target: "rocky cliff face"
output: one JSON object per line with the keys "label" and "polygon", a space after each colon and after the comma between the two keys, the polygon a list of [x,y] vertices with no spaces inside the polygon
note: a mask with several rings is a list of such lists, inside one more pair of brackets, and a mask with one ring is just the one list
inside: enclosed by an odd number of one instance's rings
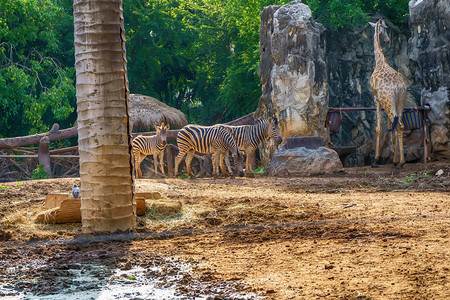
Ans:
{"label": "rocky cliff face", "polygon": [[433,153],[436,159],[445,158],[450,158],[450,101],[449,103],[450,80],[450,1],[446,0],[413,0],[409,2],[411,36],[408,42],[408,55],[411,62],[410,66],[413,77],[412,89],[424,100],[430,104],[432,110],[429,114],[431,126],[431,140]]}
{"label": "rocky cliff face", "polygon": [[[370,79],[375,65],[373,39],[375,30],[368,24],[362,27],[336,32],[326,31],[326,59],[330,91],[329,107],[374,107],[373,96],[370,84]],[[344,162],[345,166],[366,165],[372,162],[374,154],[374,150],[376,119],[375,111],[363,111],[359,112],[343,112],[343,120],[340,132],[332,136],[332,142],[338,146],[357,146],[356,152],[346,157]],[[400,29],[388,21],[388,33],[392,42],[388,44],[382,43],[383,52],[390,65],[402,74],[408,87],[412,82],[411,73],[408,67],[407,46],[407,39],[408,31]],[[416,160],[422,157],[419,149],[420,141],[419,136],[419,145],[411,147],[408,141],[410,131],[405,139],[406,161]],[[389,139],[386,133],[381,141],[382,157],[385,161],[389,161],[390,154]],[[409,91],[407,99],[406,107],[411,107],[419,104],[413,95]],[[387,132],[386,124],[387,120],[387,115],[383,112],[383,130]],[[371,21],[376,22],[383,15],[374,15]],[[419,134],[415,133],[411,136],[416,140]]]}
{"label": "rocky cliff face", "polygon": [[[289,137],[295,134],[306,136],[319,136],[326,137],[325,119],[328,102],[328,92],[326,68],[324,57],[324,49],[320,34],[325,30],[321,24],[314,22],[309,7],[297,0],[282,6],[270,6],[265,8],[261,14],[260,47],[261,63],[259,67],[259,74],[262,85],[262,96],[255,117],[273,115],[278,117],[282,136]],[[263,145],[265,151],[261,151],[263,163],[267,164],[266,156],[270,157],[273,152],[267,145]]]}
{"label": "rocky cliff face", "polygon": [[[414,0],[409,2],[410,16],[410,25],[399,28],[388,22],[388,30],[391,40],[390,45],[382,44],[384,53],[390,65],[402,74],[408,87],[407,107],[419,106],[424,101],[430,104],[433,110],[429,114],[432,151],[435,159],[450,157],[450,110],[449,106],[450,56],[450,2],[446,0]],[[373,28],[364,25],[364,27],[338,32],[326,31],[326,58],[330,92],[329,107],[373,107],[373,97],[369,82],[374,66],[373,41]],[[369,164],[373,160],[375,132],[375,112],[351,112],[343,113],[343,123],[340,132],[332,137],[333,143],[340,146],[353,145],[358,147],[355,153],[345,158],[344,165],[349,166]],[[405,159],[410,162],[423,158],[423,130],[417,129],[405,132]],[[382,144],[384,150],[382,156],[386,162],[390,160],[388,136],[386,134]],[[382,15],[374,15],[373,21],[377,20]]]}
{"label": "rocky cliff face", "polygon": [[[370,78],[374,69],[373,35],[375,30],[369,25],[358,28],[336,32],[325,30],[311,19],[310,12],[298,0],[283,6],[271,6],[264,9],[261,15],[260,44],[261,63],[259,71],[263,92],[256,115],[273,114],[281,118],[282,132],[285,137],[295,134],[302,135],[324,135],[321,126],[327,103],[331,107],[374,107],[373,96],[370,85]],[[409,2],[411,24],[398,28],[388,21],[388,31],[391,41],[390,45],[382,43],[384,54],[390,65],[401,73],[408,87],[407,107],[419,106],[424,99],[435,110],[429,113],[432,148],[436,158],[443,157],[450,157],[450,114],[449,93],[450,71],[450,0],[413,0]],[[374,110],[361,112],[343,112],[343,121],[340,131],[332,136],[332,142],[337,146],[356,146],[356,152],[346,157],[343,166],[369,165],[373,160],[376,119]],[[405,131],[405,156],[408,163],[423,159],[423,129]],[[390,161],[389,137],[386,130],[382,142],[382,156],[386,163]],[[375,15],[372,19],[374,23],[382,15]],[[382,113],[385,125],[387,120],[386,114]]]}

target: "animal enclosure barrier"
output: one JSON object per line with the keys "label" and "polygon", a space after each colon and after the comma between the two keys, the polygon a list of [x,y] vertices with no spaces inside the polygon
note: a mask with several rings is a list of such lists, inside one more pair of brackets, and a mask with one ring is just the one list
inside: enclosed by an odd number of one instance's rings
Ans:
{"label": "animal enclosure barrier", "polygon": [[[46,133],[37,134],[26,136],[6,138],[0,138],[0,181],[11,181],[28,179],[32,177],[33,170],[42,164],[49,177],[72,177],[79,176],[79,163],[78,146],[50,150],[48,142],[52,142],[77,137],[78,133],[76,127],[60,130],[58,124],[54,124],[51,130]],[[165,157],[166,164],[169,173],[173,173],[173,162],[174,154],[178,151],[176,145],[172,145],[166,148]],[[229,125],[243,125],[250,124],[254,121],[253,112],[237,119],[224,124]],[[167,140],[175,141],[179,130],[167,130]],[[139,135],[151,136],[156,132],[141,132],[139,133],[132,133],[132,137]],[[204,172],[203,162],[206,160],[201,157],[196,155],[200,162],[200,172]],[[35,148],[31,145],[39,145]]]}
{"label": "animal enclosure barrier", "polygon": [[[432,109],[428,104],[424,103],[422,104],[424,105],[416,107],[410,107],[404,108],[402,116],[402,122],[405,126],[405,130],[423,129],[423,141],[424,149],[423,162],[427,163],[430,159],[429,155],[431,146],[430,147],[429,128],[429,122],[427,118],[427,112]],[[356,107],[354,108],[329,108],[326,119],[326,125],[328,132],[328,141],[331,141],[330,136],[331,135],[339,132],[342,121],[342,111],[350,111],[348,112],[356,111],[376,111],[376,107]]]}

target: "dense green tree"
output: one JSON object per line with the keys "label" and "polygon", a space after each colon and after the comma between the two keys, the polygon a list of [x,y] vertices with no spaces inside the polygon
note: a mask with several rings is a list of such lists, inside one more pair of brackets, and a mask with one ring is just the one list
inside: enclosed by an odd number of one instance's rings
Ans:
{"label": "dense green tree", "polygon": [[63,23],[68,17],[57,1],[45,0],[0,0],[0,63],[0,137],[13,136],[45,131],[56,121],[64,123],[74,110],[75,103],[74,72],[73,66],[65,66],[60,60],[61,34],[55,29],[59,26],[61,30],[64,28]]}
{"label": "dense green tree", "polygon": [[[228,121],[256,110],[261,91],[258,73],[260,12],[265,6],[283,4],[290,1],[275,0],[128,0],[123,3],[127,45],[128,73],[131,92],[153,96],[187,113],[190,122],[205,124]],[[44,131],[57,121],[64,129],[72,125],[76,118],[75,107],[73,25],[72,0],[0,0],[0,137],[15,136]],[[304,0],[312,9],[314,18],[332,30],[363,24],[368,20],[367,13],[381,12],[395,23],[405,22],[408,11],[408,0]]]}
{"label": "dense green tree", "polygon": [[400,23],[406,20],[408,13],[408,4],[409,0],[327,0],[308,0],[304,2],[309,5],[313,13],[314,18],[332,30],[336,30],[342,28],[348,28],[352,26],[364,24],[368,22],[368,13],[380,12],[395,23]]}

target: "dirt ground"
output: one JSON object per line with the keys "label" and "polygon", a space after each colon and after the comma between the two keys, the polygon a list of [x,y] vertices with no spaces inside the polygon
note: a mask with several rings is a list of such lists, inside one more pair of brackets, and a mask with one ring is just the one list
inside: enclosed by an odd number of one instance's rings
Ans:
{"label": "dirt ground", "polygon": [[[79,178],[54,179],[0,184],[0,295],[14,298],[19,293],[48,296],[72,287],[68,270],[79,269],[86,273],[88,264],[102,265],[108,270],[116,268],[126,271],[138,266],[146,270],[145,275],[160,279],[159,286],[174,286],[178,299],[194,299],[205,295],[212,299],[450,299],[450,162],[435,162],[428,164],[407,164],[399,171],[387,165],[379,168],[349,168],[331,175],[295,178],[277,178],[261,175],[254,178],[220,179],[141,179],[136,182],[136,191],[159,191],[164,201],[182,201],[183,207],[181,211],[166,215],[151,210],[138,219],[136,232],[122,235],[88,236],[81,234],[81,224],[42,225],[32,222],[37,214],[43,211],[45,196],[52,192],[69,192],[73,183],[80,183]],[[82,289],[94,289],[111,281],[111,271],[103,271],[95,275],[99,280],[96,284]],[[181,270],[184,263],[189,265],[188,271]],[[176,280],[162,279],[174,274]],[[156,272],[154,265],[162,266]]]}

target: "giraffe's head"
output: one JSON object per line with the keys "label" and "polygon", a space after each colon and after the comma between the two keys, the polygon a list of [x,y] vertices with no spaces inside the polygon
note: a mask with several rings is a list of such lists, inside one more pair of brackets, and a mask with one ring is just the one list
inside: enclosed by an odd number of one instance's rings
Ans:
{"label": "giraffe's head", "polygon": [[167,143],[167,130],[171,129],[170,128],[170,124],[164,125],[164,121],[163,123],[162,121],[161,126],[155,125],[154,127],[156,130],[156,135],[159,136],[163,144],[166,145]]}
{"label": "giraffe's head", "polygon": [[380,19],[376,22],[378,23],[373,23],[369,22],[370,25],[375,28],[379,37],[383,38],[383,40],[387,43],[391,42],[390,41],[390,39],[387,33],[387,27],[385,19]]}

